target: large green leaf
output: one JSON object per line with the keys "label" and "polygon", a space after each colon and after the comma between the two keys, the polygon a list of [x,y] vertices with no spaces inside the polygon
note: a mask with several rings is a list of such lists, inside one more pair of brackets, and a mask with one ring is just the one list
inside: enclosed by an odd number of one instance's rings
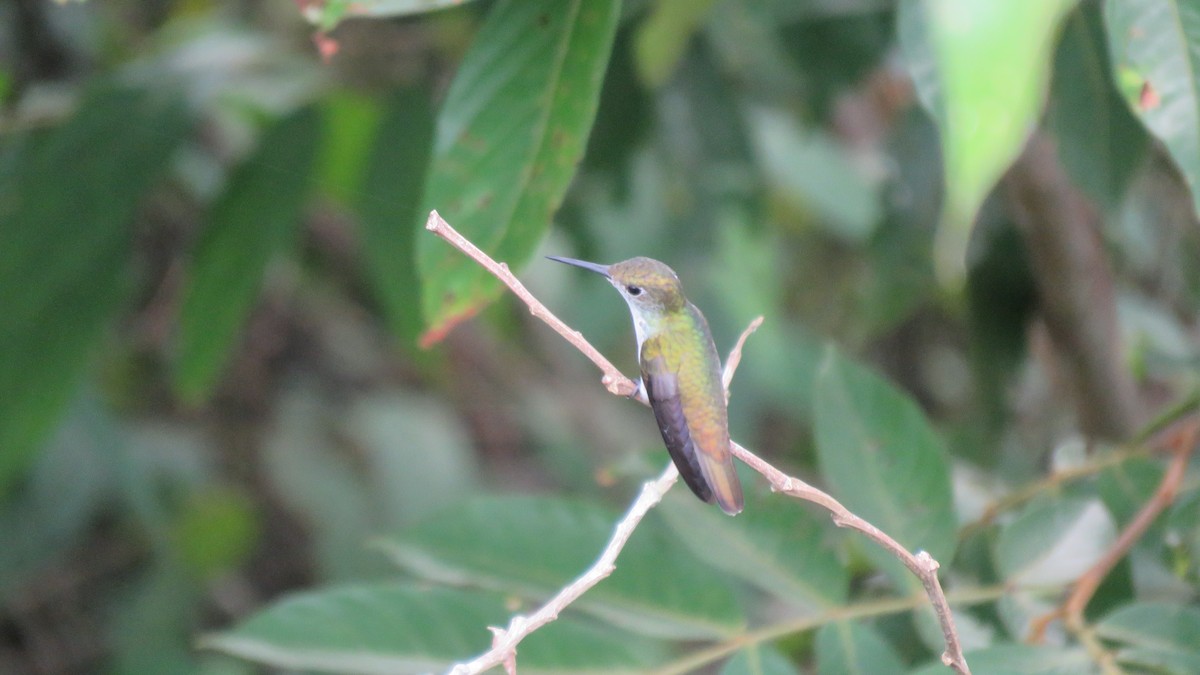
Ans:
{"label": "large green leaf", "polygon": [[1109,45],[1118,85],[1131,108],[1151,132],[1161,140],[1180,169],[1192,193],[1194,208],[1200,213],[1200,76],[1200,3],[1195,0],[1108,0],[1104,6]]}
{"label": "large green leaf", "polygon": [[196,402],[206,396],[217,380],[229,352],[259,292],[265,270],[273,256],[294,241],[300,214],[306,200],[321,132],[321,118],[315,107],[305,107],[267,128],[254,154],[233,172],[221,197],[213,208],[197,246],[181,311],[178,362],[173,382],[182,398]]}
{"label": "large green leaf", "polygon": [[[924,549],[940,561],[947,562],[954,556],[956,524],[946,454],[941,442],[914,401],[871,372],[841,356],[835,349],[829,348],[815,383],[815,436],[821,472],[835,495],[851,510],[883,530],[911,551]],[[920,589],[920,583],[890,554],[873,544],[864,549],[869,557],[890,575],[900,588]]]}
{"label": "large green leaf", "polygon": [[892,648],[875,630],[859,622],[843,621],[824,625],[818,630],[816,640],[816,654],[819,673],[834,675],[872,675],[878,673],[898,673],[904,670],[902,661]]}
{"label": "large green leaf", "polygon": [[365,268],[391,331],[405,345],[414,343],[420,331],[420,288],[415,268],[418,207],[432,142],[433,120],[427,92],[420,88],[399,89],[392,97],[377,132],[358,207]]}
{"label": "large green leaf", "polygon": [[[435,208],[455,228],[485,251],[517,268],[528,260],[547,229],[581,157],[594,115],[619,13],[620,0],[501,0],[491,11],[455,77],[437,121],[433,160],[426,186],[423,214]],[[467,257],[432,235],[425,235],[418,240],[418,266],[423,284],[423,304],[428,328],[422,342],[432,344],[499,294],[499,283]]]}
{"label": "large green leaf", "polygon": [[[471,584],[538,598],[547,597],[584,571],[601,552],[619,515],[586,503],[556,498],[478,498],[427,520],[383,546],[401,564],[418,574],[436,581]],[[652,521],[643,521],[618,559],[616,572],[582,597],[576,607],[645,634],[683,638],[705,638],[732,634],[742,629],[744,619],[727,582],[698,561]]]}
{"label": "large green leaf", "polygon": [[101,84],[82,98],[75,115],[64,125],[36,139],[28,139],[15,148],[0,183],[0,348],[0,494],[27,462],[63,410],[111,314],[118,308],[127,291],[134,211],[163,169],[189,125],[189,117],[179,99]]}
{"label": "large green leaf", "polygon": [[[470,658],[488,649],[491,639],[486,627],[506,624],[511,611],[502,596],[483,592],[420,588],[392,583],[340,587],[288,597],[231,629],[202,639],[203,646],[282,668],[396,675],[445,670],[454,662]],[[518,660],[521,672],[638,672],[663,660],[663,652],[656,642],[562,618],[529,636],[520,646]]]}
{"label": "large green leaf", "polygon": [[944,279],[959,280],[964,277],[966,244],[977,211],[989,191],[1018,154],[1040,115],[1047,87],[1049,65],[1060,22],[1078,0],[901,0],[898,24],[901,43],[922,102],[931,110],[941,130],[946,182],[946,195],[936,249],[939,272]]}
{"label": "large green leaf", "polygon": [[1200,609],[1190,606],[1161,603],[1140,603],[1123,607],[1111,613],[1096,626],[1097,633],[1122,645],[1117,653],[1122,663],[1156,672],[1176,673],[1180,675],[1200,672]]}
{"label": "large green leaf", "polygon": [[1046,123],[1058,142],[1059,155],[1074,181],[1093,201],[1111,211],[1116,208],[1134,171],[1143,157],[1147,136],[1125,106],[1112,80],[1103,22],[1097,4],[1085,2],[1064,21],[1063,36],[1055,55],[1052,90]]}
{"label": "large green leaf", "polygon": [[673,491],[665,500],[660,510],[668,521],[673,532],[692,548],[696,556],[732,575],[736,576],[783,600],[804,609],[825,608],[845,602],[849,582],[845,568],[827,542],[827,522],[819,522],[813,512],[794,500],[776,495],[764,497],[753,491],[747,491],[747,507],[737,519],[731,519],[683,491]]}

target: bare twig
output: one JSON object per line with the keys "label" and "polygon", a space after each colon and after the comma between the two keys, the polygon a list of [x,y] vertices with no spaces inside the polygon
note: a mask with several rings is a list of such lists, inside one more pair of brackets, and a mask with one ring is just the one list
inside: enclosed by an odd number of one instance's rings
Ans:
{"label": "bare twig", "polygon": [[[937,576],[938,562],[923,551],[914,555],[881,530],[852,513],[831,496],[797,478],[789,476],[735,442],[731,448],[737,457],[767,478],[774,490],[818,505],[829,511],[836,525],[858,530],[896,556],[921,580],[934,608],[947,644],[941,660],[960,674],[969,675],[970,671],[961,649],[951,612]],[[530,307],[530,311],[588,356],[604,373],[603,382],[608,390],[616,395],[631,396],[636,390],[634,383],[622,374],[578,333],[556,317],[529,293],[503,263],[497,263],[463,237],[433,210],[427,221],[426,228],[460,249],[496,276]],[[471,668],[486,668],[512,661],[517,643],[536,628],[553,619],[560,610],[580,595],[588,588],[579,582],[590,574],[590,570],[555,597],[568,596],[562,604],[547,611],[542,622],[532,627],[529,618],[515,617],[507,630],[496,630],[497,640],[493,648],[473,661],[456,666],[451,672],[457,675],[482,672]],[[622,529],[636,512],[636,517],[629,527],[630,532],[647,510],[661,498],[648,498],[643,510],[638,511],[646,492],[656,481],[647,485],[627,515],[618,526],[618,532],[592,569],[602,567],[601,563],[610,553],[614,560],[628,534],[613,548]],[[745,339],[760,324],[757,318],[742,335],[730,356],[723,377],[726,387],[738,362]],[[678,476],[672,464],[658,481],[664,480],[669,474],[671,482]],[[534,616],[543,616],[540,609]]]}
{"label": "bare twig", "polygon": [[943,663],[961,673],[970,673],[954,626],[952,614],[937,575],[939,564],[931,555],[924,551],[913,554],[877,527],[854,514],[833,497],[797,478],[787,475],[734,441],[732,448],[734,455],[768,479],[773,490],[819,505],[829,511],[836,526],[857,530],[881,546],[901,561],[922,583],[934,609],[942,628],[947,647],[942,656]]}
{"label": "bare twig", "polygon": [[960,528],[958,536],[960,541],[967,539],[978,531],[991,525],[1000,514],[1021,506],[1039,495],[1056,490],[1073,481],[1095,475],[1107,469],[1131,460],[1149,456],[1171,442],[1162,440],[1162,436],[1178,428],[1180,421],[1200,414],[1200,390],[1194,390],[1155,418],[1126,443],[1106,454],[1092,457],[1085,463],[1055,472],[1000,498],[989,505],[978,518]]}
{"label": "bare twig", "polygon": [[[1161,440],[1173,452],[1173,457],[1156,490],[1101,558],[1077,579],[1070,594],[1060,607],[1048,614],[1038,617],[1031,626],[1029,642],[1041,643],[1046,629],[1053,621],[1062,619],[1070,631],[1082,638],[1090,635],[1085,624],[1084,611],[1102,582],[1116,565],[1145,533],[1157,518],[1174,500],[1184,480],[1188,464],[1200,434],[1200,418],[1192,417],[1181,422]],[[1096,647],[1093,651],[1102,667],[1112,663],[1112,656],[1093,639]]]}
{"label": "bare twig", "polygon": [[722,380],[726,395],[727,401],[730,396],[730,385],[735,372],[740,363],[745,342],[762,324],[764,320],[764,316],[759,316],[754,319],[742,333],[727,358],[723,369]]}
{"label": "bare twig", "polygon": [[532,314],[546,323],[593,362],[603,373],[602,382],[608,391],[615,395],[629,397],[635,393],[636,385],[626,377],[605,357],[584,339],[580,333],[571,328],[557,317],[529,292],[527,288],[513,275],[505,263],[497,262],[456,231],[434,209],[428,216],[426,229],[434,233],[473,259],[503,283],[520,299],[526,304]]}
{"label": "bare twig", "polygon": [[1082,623],[1083,612],[1102,581],[1120,560],[1145,533],[1161,513],[1172,504],[1183,482],[1188,464],[1200,431],[1200,421],[1194,418],[1183,423],[1176,433],[1171,434],[1170,445],[1174,456],[1155,492],[1130,522],[1104,556],[1080,577],[1064,605],[1068,622]]}
{"label": "bare twig", "polygon": [[471,661],[456,665],[450,670],[451,675],[464,675],[481,673],[495,666],[511,662],[516,652],[516,647],[525,637],[545,624],[555,620],[561,611],[614,571],[616,558],[646,513],[660,501],[667,490],[677,481],[679,475],[674,463],[668,463],[667,467],[657,479],[644,484],[637,498],[616,527],[612,537],[598,559],[584,573],[561,590],[540,608],[529,616],[517,615],[512,618],[507,628],[492,628],[494,635],[492,648]]}

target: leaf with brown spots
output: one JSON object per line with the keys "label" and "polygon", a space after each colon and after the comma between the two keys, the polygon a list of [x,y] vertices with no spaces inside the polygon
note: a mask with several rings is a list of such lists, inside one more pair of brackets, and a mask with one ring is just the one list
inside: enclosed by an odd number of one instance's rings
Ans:
{"label": "leaf with brown spots", "polygon": [[1193,207],[1200,213],[1200,54],[1200,13],[1194,0],[1109,0],[1104,7],[1105,24],[1118,88],[1122,91],[1131,110],[1163,144],[1185,178],[1193,196]]}
{"label": "leaf with brown spots", "polygon": [[[456,229],[492,256],[517,268],[529,259],[546,231],[581,158],[595,113],[620,9],[619,0],[502,0],[492,9],[458,71],[438,117],[432,161],[420,214],[437,209]],[[454,326],[477,313],[500,294],[499,283],[474,263],[436,237],[419,237],[418,264],[426,326],[421,342],[425,347],[437,342]]]}

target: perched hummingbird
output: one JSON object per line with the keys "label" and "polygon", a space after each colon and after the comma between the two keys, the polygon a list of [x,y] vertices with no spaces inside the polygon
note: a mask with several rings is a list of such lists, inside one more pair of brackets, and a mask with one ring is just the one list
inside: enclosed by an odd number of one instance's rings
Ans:
{"label": "perched hummingbird", "polygon": [[743,509],[742,490],[732,461],[725,392],[722,382],[720,361],[706,319],[685,297],[679,279],[673,270],[661,262],[643,256],[606,266],[568,258],[550,256],[551,260],[583,268],[603,275],[619,291],[631,310],[637,343],[643,387],[670,455],[687,485],[703,501],[718,504],[726,514],[735,515]]}

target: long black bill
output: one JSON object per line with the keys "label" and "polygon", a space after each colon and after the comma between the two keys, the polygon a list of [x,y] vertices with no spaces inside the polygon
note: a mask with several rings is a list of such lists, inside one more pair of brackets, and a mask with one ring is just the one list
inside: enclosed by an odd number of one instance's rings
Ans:
{"label": "long black bill", "polygon": [[578,267],[600,274],[606,278],[611,278],[608,266],[569,258],[553,256],[545,256],[549,259],[558,262]]}

